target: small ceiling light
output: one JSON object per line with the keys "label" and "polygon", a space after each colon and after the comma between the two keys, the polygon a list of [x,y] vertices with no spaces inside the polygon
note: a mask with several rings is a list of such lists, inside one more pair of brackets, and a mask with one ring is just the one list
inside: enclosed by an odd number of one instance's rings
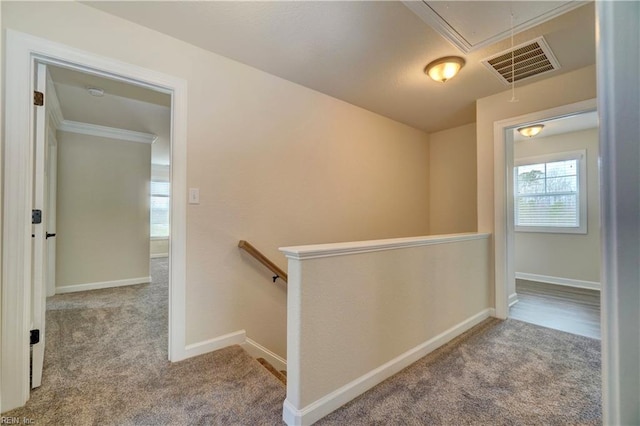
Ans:
{"label": "small ceiling light", "polygon": [[539,124],[535,125],[516,129],[523,136],[531,138],[537,135],[541,132],[545,125]]}
{"label": "small ceiling light", "polygon": [[100,88],[92,87],[88,87],[87,90],[88,92],[91,96],[100,97],[104,96],[104,89]]}
{"label": "small ceiling light", "polygon": [[456,75],[465,64],[465,60],[460,57],[451,56],[438,59],[428,64],[424,71],[427,74],[434,80],[440,82],[445,82]]}

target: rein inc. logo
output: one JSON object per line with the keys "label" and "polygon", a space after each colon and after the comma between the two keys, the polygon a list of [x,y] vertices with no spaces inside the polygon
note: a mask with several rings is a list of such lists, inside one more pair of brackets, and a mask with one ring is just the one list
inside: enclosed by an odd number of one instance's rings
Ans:
{"label": "rein inc. logo", "polygon": [[28,425],[35,424],[35,420],[27,417],[15,417],[3,416],[1,417],[0,418],[0,425],[18,425],[23,424]]}

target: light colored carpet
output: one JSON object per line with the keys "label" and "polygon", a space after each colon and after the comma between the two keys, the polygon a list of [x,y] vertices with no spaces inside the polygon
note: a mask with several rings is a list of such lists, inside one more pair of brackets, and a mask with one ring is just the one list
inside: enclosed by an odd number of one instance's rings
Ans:
{"label": "light colored carpet", "polygon": [[285,398],[285,389],[279,381],[238,345],[173,364],[167,361],[167,288],[167,259],[152,259],[152,275],[153,283],[87,292],[57,295],[48,300],[45,362],[42,386],[33,391],[26,406],[4,415],[32,418],[36,424],[67,425],[168,425],[207,424],[264,425],[281,424],[282,404]]}
{"label": "light colored carpet", "polygon": [[[3,415],[31,418],[35,424],[106,425],[282,425],[282,404],[285,398],[285,389],[281,382],[238,346],[172,364],[167,361],[167,304],[166,259],[153,259],[152,266],[153,284],[54,296],[48,301],[47,324],[47,349],[43,385],[34,391],[28,405]],[[600,341],[516,321],[489,320],[399,373],[320,421],[318,425],[539,425],[600,424]]]}
{"label": "light colored carpet", "polygon": [[591,425],[601,424],[601,400],[600,341],[518,321],[489,319],[477,327],[430,354],[323,419],[317,425]]}

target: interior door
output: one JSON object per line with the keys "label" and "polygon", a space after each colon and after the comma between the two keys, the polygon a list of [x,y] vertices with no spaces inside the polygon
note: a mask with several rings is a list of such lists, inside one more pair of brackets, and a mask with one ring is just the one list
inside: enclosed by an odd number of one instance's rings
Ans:
{"label": "interior door", "polygon": [[[45,103],[45,108],[47,112],[47,151],[48,161],[46,161],[45,179],[48,183],[48,190],[46,194],[47,220],[45,242],[47,254],[46,263],[46,296],[49,297],[55,295],[55,277],[56,255],[56,211],[57,189],[57,147],[56,130],[49,118],[49,110]],[[48,79],[48,85],[52,81]],[[47,90],[51,94],[53,90]]]}
{"label": "interior door", "polygon": [[[37,342],[32,344],[32,357],[31,362],[32,374],[31,388],[35,388],[40,386],[42,379],[42,373],[44,360],[47,269],[47,203],[48,184],[46,174],[48,159],[47,128],[47,115],[45,105],[39,106],[34,102],[34,151],[33,202],[32,207],[33,211],[32,240],[32,283],[31,324],[32,336]],[[43,64],[36,64],[35,90],[43,94],[44,102],[46,106],[47,67]]]}

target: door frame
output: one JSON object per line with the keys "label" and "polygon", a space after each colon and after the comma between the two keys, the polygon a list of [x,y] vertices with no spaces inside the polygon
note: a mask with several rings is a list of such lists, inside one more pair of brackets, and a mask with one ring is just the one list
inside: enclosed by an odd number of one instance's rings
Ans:
{"label": "door frame", "polygon": [[598,105],[596,99],[587,100],[527,114],[494,122],[494,241],[495,299],[496,317],[503,319],[508,318],[509,300],[508,288],[510,283],[515,283],[515,271],[513,254],[515,249],[513,214],[510,207],[512,203],[509,198],[510,191],[509,186],[511,170],[513,166],[513,135],[511,131],[516,128],[544,121],[596,110]]}
{"label": "door frame", "polygon": [[170,361],[178,361],[187,357],[185,348],[186,334],[186,150],[187,136],[187,83],[184,79],[73,48],[41,38],[7,29],[6,34],[4,177],[3,229],[2,240],[2,312],[1,323],[2,363],[0,367],[0,412],[23,406],[29,398],[29,353],[31,257],[31,211],[33,159],[32,155],[34,74],[36,62],[61,66],[145,87],[172,95],[171,116],[171,218],[169,296],[168,356]]}

